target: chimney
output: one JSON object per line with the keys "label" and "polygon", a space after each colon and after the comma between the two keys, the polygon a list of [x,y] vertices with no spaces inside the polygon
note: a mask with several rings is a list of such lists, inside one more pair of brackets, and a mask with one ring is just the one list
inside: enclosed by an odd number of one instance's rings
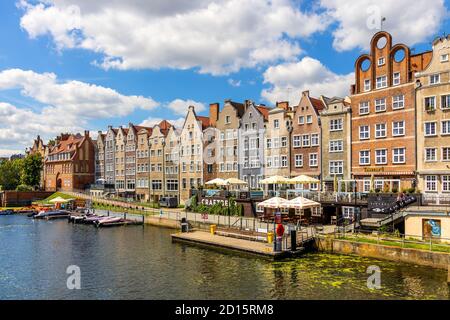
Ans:
{"label": "chimney", "polygon": [[89,137],[89,130],[85,130],[84,133],[85,137]]}
{"label": "chimney", "polygon": [[212,103],[211,102],[209,111],[210,125],[213,127],[215,127],[218,119],[219,113],[219,107],[220,107],[219,103]]}
{"label": "chimney", "polygon": [[289,102],[287,101],[281,101],[283,102],[278,102],[276,103],[276,107],[281,108],[287,111],[288,111],[289,107]]}

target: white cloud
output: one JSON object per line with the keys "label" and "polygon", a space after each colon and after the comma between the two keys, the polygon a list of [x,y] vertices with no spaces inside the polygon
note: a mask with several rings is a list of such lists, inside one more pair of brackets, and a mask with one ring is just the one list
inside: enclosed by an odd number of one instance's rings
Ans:
{"label": "white cloud", "polygon": [[167,119],[158,118],[152,117],[150,117],[146,119],[141,123],[139,125],[143,126],[152,127],[160,123],[161,121],[166,120],[170,123],[175,126],[176,129],[181,129],[184,123],[185,119],[186,118],[180,118],[171,120]]}
{"label": "white cloud", "polygon": [[167,1],[163,0],[151,1],[138,0],[130,1],[106,0],[90,1],[52,0],[40,1],[36,4],[22,0],[24,14],[21,19],[21,26],[33,38],[46,35],[50,35],[58,49],[82,48],[103,54],[103,59],[95,63],[106,69],[140,69],[144,68],[157,69],[165,67],[177,69],[199,68],[200,73],[223,74],[239,71],[241,68],[258,66],[283,60],[293,60],[301,51],[297,39],[309,36],[316,32],[324,31],[329,24],[328,16],[314,12],[302,12],[293,0],[233,0]]}
{"label": "white cloud", "polygon": [[261,94],[264,99],[273,104],[278,101],[283,101],[290,100],[290,103],[296,105],[299,101],[301,92],[309,89],[312,96],[317,96],[321,95],[330,96],[345,96],[349,94],[350,86],[354,81],[354,73],[342,75],[337,74],[328,69],[319,61],[310,57],[305,57],[297,62],[285,63],[270,67],[264,73],[264,82],[271,86],[263,90]]}
{"label": "white cloud", "polygon": [[44,73],[40,74],[32,71],[26,71],[19,69],[10,69],[0,72],[0,90],[11,89],[20,89],[24,96],[30,97],[43,104],[49,105],[52,111],[58,113],[76,115],[84,119],[101,118],[106,118],[116,116],[123,116],[129,114],[138,108],[147,110],[151,110],[158,105],[153,99],[141,96],[125,96],[112,89],[104,87],[77,81],[58,82],[56,74],[50,73]]}
{"label": "white cloud", "polygon": [[18,154],[24,154],[24,150],[8,149],[0,149],[0,157],[10,157],[11,155]]}
{"label": "white cloud", "polygon": [[229,78],[227,82],[230,83],[228,84],[234,87],[240,87],[241,85],[241,81],[239,80],[235,80],[230,78],[230,80]]}
{"label": "white cloud", "polygon": [[187,112],[189,106],[194,106],[197,113],[199,113],[207,109],[203,103],[188,99],[189,100],[176,99],[167,104],[167,106],[174,114],[179,115],[185,116]]}
{"label": "white cloud", "polygon": [[326,9],[326,13],[332,19],[338,23],[337,29],[333,31],[334,40],[332,45],[336,50],[341,51],[350,50],[356,48],[368,49],[370,40],[373,34],[379,30],[381,17],[387,17],[383,25],[383,30],[390,32],[393,36],[395,43],[404,43],[410,46],[425,41],[430,37],[435,36],[443,20],[447,15],[447,10],[443,0],[416,0],[412,2],[409,0],[357,0],[320,0],[320,6]]}
{"label": "white cloud", "polygon": [[158,105],[153,99],[141,96],[125,96],[112,89],[78,81],[59,82],[55,73],[39,73],[17,69],[8,69],[0,72],[0,91],[5,90],[18,89],[22,95],[28,97],[37,102],[33,108],[18,107],[9,103],[0,102],[0,145],[2,150],[24,148],[29,146],[38,133],[45,139],[53,138],[62,132],[82,132],[87,128],[91,128],[91,121],[103,118],[123,117],[130,114],[137,109],[152,110]]}

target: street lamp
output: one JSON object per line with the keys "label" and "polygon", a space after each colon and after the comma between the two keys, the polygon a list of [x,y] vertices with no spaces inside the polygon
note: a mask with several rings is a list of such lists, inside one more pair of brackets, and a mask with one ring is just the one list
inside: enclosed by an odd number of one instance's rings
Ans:
{"label": "street lamp", "polygon": [[153,188],[152,189],[151,182],[151,151],[152,143],[149,137],[148,142],[148,148],[149,154],[148,152],[149,158],[149,174],[148,176],[149,180],[148,184],[149,202],[150,202],[152,197],[151,193]]}

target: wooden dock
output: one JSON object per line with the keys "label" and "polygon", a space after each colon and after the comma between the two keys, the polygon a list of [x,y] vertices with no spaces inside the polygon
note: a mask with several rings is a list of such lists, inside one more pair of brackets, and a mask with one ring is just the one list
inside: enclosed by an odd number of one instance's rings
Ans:
{"label": "wooden dock", "polygon": [[171,234],[172,241],[179,242],[189,243],[206,246],[222,248],[266,257],[267,258],[275,260],[292,257],[300,255],[304,252],[304,248],[300,248],[294,252],[292,251],[288,251],[274,252],[273,248],[273,244],[264,243],[258,241],[254,241],[218,235],[217,234],[213,235],[211,233],[202,231],[195,231],[191,232]]}

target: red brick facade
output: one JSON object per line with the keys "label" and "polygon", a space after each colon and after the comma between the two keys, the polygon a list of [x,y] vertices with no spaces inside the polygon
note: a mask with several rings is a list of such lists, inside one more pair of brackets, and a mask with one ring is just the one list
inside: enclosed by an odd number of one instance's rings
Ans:
{"label": "red brick facade", "polygon": [[55,190],[70,191],[80,189],[84,189],[95,181],[95,147],[93,142],[89,136],[89,132],[87,130],[84,135],[63,134],[56,139],[56,145],[50,151],[45,161],[45,171],[46,191],[57,191]]}

